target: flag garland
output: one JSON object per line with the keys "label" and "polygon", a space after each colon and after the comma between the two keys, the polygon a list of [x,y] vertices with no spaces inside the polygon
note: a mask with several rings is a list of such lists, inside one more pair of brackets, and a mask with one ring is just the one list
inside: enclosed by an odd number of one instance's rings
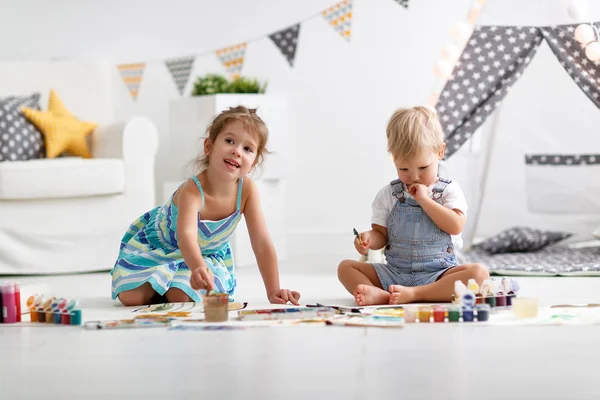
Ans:
{"label": "flag garland", "polygon": [[351,35],[352,7],[352,0],[344,0],[327,9],[322,11],[322,15],[339,34],[348,41],[350,41]]}
{"label": "flag garland", "polygon": [[395,0],[398,4],[405,8],[408,8],[409,4],[409,0]]}
{"label": "flag garland", "polygon": [[166,66],[174,80],[177,88],[180,94],[183,95],[183,91],[188,81],[195,59],[195,57],[183,57],[164,61]]}
{"label": "flag garland", "polygon": [[139,93],[140,88],[144,70],[146,65],[145,63],[136,63],[132,64],[124,64],[117,66],[122,76],[124,82],[131,96],[134,101],[136,100]]}
{"label": "flag garland", "polygon": [[296,24],[296,25],[289,27],[269,35],[269,37],[273,42],[277,46],[281,52],[286,58],[290,66],[293,67],[296,51],[300,27],[300,24]]}
{"label": "flag garland", "polygon": [[[205,52],[200,54],[184,56],[166,60],[152,60],[163,62],[171,76],[180,95],[182,95],[189,80],[195,59],[210,54],[216,54],[229,75],[234,79],[240,76],[244,64],[245,54],[248,44],[268,37],[275,45],[293,69],[295,60],[301,24],[316,17],[322,17],[332,26],[337,33],[347,41],[351,39],[351,26],[353,15],[353,0],[344,0],[287,28],[243,42],[239,44]],[[116,65],[134,102],[138,96],[145,67],[151,61]],[[400,5],[407,9],[409,0],[395,0]]]}

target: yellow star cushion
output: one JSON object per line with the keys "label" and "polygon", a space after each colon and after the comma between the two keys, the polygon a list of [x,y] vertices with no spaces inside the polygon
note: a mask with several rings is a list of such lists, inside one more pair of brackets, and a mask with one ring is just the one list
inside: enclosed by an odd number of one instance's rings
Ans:
{"label": "yellow star cushion", "polygon": [[74,117],[65,107],[65,106],[52,89],[49,98],[48,111],[41,111],[30,108],[22,108],[21,110],[25,117],[41,131],[45,138],[46,154],[47,158],[54,158],[66,152],[74,156],[79,156],[90,159],[91,155],[86,139],[86,137],[93,132],[97,125],[96,123],[83,122]]}

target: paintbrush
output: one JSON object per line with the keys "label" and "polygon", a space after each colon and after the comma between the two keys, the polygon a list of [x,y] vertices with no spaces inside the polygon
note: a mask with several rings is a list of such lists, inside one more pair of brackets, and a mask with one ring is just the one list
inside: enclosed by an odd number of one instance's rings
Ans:
{"label": "paintbrush", "polygon": [[360,245],[363,246],[364,246],[364,244],[359,234],[355,228],[353,228],[353,232],[358,240]]}

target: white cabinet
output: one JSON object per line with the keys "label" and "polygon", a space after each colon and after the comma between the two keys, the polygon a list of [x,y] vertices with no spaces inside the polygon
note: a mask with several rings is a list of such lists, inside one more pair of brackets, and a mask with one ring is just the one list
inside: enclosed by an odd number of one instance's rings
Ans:
{"label": "white cabinet", "polygon": [[[269,140],[266,148],[272,153],[267,155],[262,167],[250,175],[255,182],[260,193],[263,212],[280,261],[285,260],[285,232],[284,228],[285,212],[285,189],[288,131],[288,114],[286,97],[277,95],[251,94],[220,94],[216,95],[192,97],[179,99],[171,102],[169,106],[169,123],[170,127],[169,146],[168,179],[163,188],[165,199],[172,194],[179,184],[194,174],[194,166],[191,162],[202,149],[206,128],[216,115],[227,108],[242,105],[252,108],[258,108],[257,113],[265,122],[269,130]],[[256,263],[243,218],[231,241],[236,267]]]}

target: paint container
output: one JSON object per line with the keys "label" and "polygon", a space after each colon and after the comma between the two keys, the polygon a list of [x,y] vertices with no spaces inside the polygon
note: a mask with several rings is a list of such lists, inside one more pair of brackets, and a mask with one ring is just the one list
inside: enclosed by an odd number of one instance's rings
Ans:
{"label": "paint container", "polygon": [[512,306],[512,302],[513,300],[516,296],[514,292],[510,291],[507,293],[506,300],[506,305],[508,306]]}
{"label": "paint container", "polygon": [[416,322],[417,312],[417,307],[415,306],[405,306],[403,307],[404,311],[404,319],[406,323],[414,323]]}
{"label": "paint container", "polygon": [[53,323],[53,314],[51,308],[52,303],[54,300],[54,298],[49,298],[45,299],[42,305],[43,311],[45,315],[45,320],[44,318],[45,323]]}
{"label": "paint container", "polygon": [[472,307],[467,306],[463,306],[462,308],[462,312],[463,322],[473,322],[474,318],[474,312]]}
{"label": "paint container", "polygon": [[21,322],[22,320],[21,311],[21,298],[20,287],[18,283],[14,283],[14,292],[16,308],[16,322]]}
{"label": "paint container", "polygon": [[496,298],[496,306],[499,307],[506,307],[507,303],[506,294],[505,296],[502,292],[498,292]]}
{"label": "paint container", "polygon": [[0,323],[3,323],[4,318],[3,317],[3,307],[2,296],[1,289],[4,284],[4,282],[0,281]]}
{"label": "paint container", "polygon": [[461,307],[457,305],[451,305],[447,307],[448,317],[448,321],[451,322],[460,322],[461,311]]}
{"label": "paint container", "polygon": [[476,303],[475,294],[472,292],[468,291],[463,294],[463,295],[461,299],[461,305],[469,307],[473,308]]}
{"label": "paint container", "polygon": [[533,318],[537,317],[539,306],[539,302],[537,298],[520,297],[512,299],[512,310],[515,315],[519,318]]}
{"label": "paint container", "polygon": [[38,311],[34,308],[30,308],[30,321],[33,322],[39,322],[39,315]]}
{"label": "paint container", "polygon": [[490,305],[489,306],[492,308],[496,307],[496,297],[492,295],[490,296],[485,297],[485,303]]}
{"label": "paint container", "polygon": [[70,312],[66,311],[64,311],[60,313],[61,319],[61,324],[66,325],[70,325],[71,323],[71,316]]}
{"label": "paint container", "polygon": [[67,303],[66,307],[69,311],[73,310],[77,308],[78,304],[77,300],[73,299],[72,299]]}
{"label": "paint container", "polygon": [[70,312],[70,324],[73,325],[81,325],[82,323],[82,313],[81,309],[75,309]]}
{"label": "paint container", "polygon": [[418,318],[420,323],[429,323],[431,318],[432,310],[430,306],[419,306],[418,311]]}
{"label": "paint container", "polygon": [[442,322],[441,323],[445,322],[445,319],[446,309],[444,306],[436,305],[437,306],[433,306],[433,321],[438,323]]}
{"label": "paint container", "polygon": [[229,310],[228,312],[229,296],[227,293],[212,293],[204,296],[204,302],[205,322],[223,322],[228,320]]}
{"label": "paint container", "polygon": [[41,323],[45,323],[45,310],[41,309],[37,309],[38,318],[38,322]]}
{"label": "paint container", "polygon": [[481,322],[488,321],[489,319],[489,315],[491,311],[491,307],[487,304],[480,304],[476,306],[477,316],[477,320]]}
{"label": "paint container", "polygon": [[0,289],[2,297],[2,305],[3,323],[17,323],[17,308],[15,302],[15,289],[13,283],[4,283]]}
{"label": "paint container", "polygon": [[26,305],[27,309],[35,308],[35,302],[37,295],[33,294],[35,295],[30,296],[26,301]]}
{"label": "paint container", "polygon": [[476,304],[483,304],[485,303],[483,295],[481,293],[477,293],[476,296]]}

